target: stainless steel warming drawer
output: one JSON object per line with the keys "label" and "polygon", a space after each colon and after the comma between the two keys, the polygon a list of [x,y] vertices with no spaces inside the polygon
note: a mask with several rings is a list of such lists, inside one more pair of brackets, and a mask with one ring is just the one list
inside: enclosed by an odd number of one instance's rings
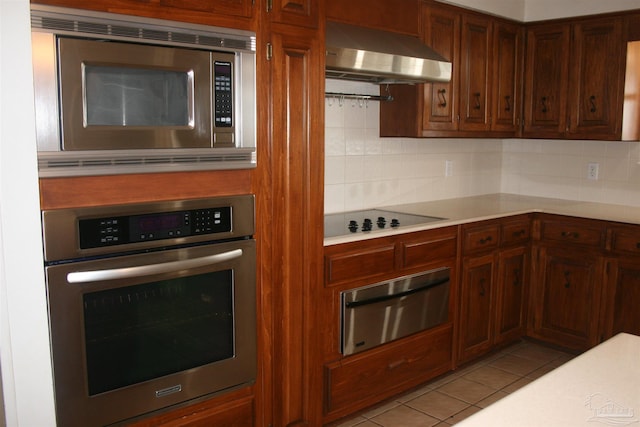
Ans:
{"label": "stainless steel warming drawer", "polygon": [[413,275],[398,278],[347,291],[341,293],[342,309],[342,335],[341,350],[344,355],[350,355],[417,332],[442,324],[448,320],[450,281],[450,268],[441,268]]}

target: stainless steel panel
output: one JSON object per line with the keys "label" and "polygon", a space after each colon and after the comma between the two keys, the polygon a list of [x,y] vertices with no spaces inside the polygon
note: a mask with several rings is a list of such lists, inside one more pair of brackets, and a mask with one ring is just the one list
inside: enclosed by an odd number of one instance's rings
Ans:
{"label": "stainless steel panel", "polygon": [[442,268],[415,275],[407,276],[348,291],[342,293],[342,354],[347,355],[357,353],[438,325],[448,320],[450,281],[450,268]]}
{"label": "stainless steel panel", "polygon": [[113,247],[105,247],[86,249],[80,249],[78,226],[78,220],[85,219],[103,217],[114,215],[120,216],[142,214],[157,212],[166,212],[230,206],[232,218],[232,230],[227,233],[198,235],[171,239],[171,245],[237,238],[253,235],[255,226],[254,211],[254,197],[250,195],[219,197],[209,199],[200,199],[107,206],[63,209],[42,211],[45,262],[69,259],[157,247],[164,244],[160,241],[137,242]]}

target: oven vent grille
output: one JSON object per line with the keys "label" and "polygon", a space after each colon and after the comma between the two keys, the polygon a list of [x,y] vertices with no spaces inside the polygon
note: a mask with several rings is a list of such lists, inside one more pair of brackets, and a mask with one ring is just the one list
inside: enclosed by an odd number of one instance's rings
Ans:
{"label": "oven vent grille", "polygon": [[256,41],[255,34],[251,32],[238,30],[228,30],[223,28],[136,17],[106,13],[86,11],[86,16],[61,11],[52,7],[32,5],[31,24],[33,29],[52,31],[61,34],[68,34],[90,36],[94,37],[98,35],[107,36],[112,39],[144,41],[151,43],[158,43],[183,46],[212,48],[224,50],[242,50],[256,52]]}
{"label": "oven vent grille", "polygon": [[256,168],[256,158],[254,149],[236,149],[225,150],[221,148],[219,152],[185,153],[178,152],[173,154],[162,152],[167,150],[134,150],[130,153],[124,153],[109,151],[73,152],[39,152],[38,157],[39,174],[41,178],[51,177],[74,176],[103,175],[130,173],[142,173],[231,169]]}

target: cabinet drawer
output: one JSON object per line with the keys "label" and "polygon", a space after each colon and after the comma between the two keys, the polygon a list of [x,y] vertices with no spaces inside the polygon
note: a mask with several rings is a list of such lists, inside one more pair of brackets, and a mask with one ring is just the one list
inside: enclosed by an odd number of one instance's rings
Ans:
{"label": "cabinet drawer", "polygon": [[346,409],[350,412],[363,408],[428,380],[451,369],[452,365],[452,326],[447,326],[391,343],[330,364],[325,367],[327,382],[326,410],[330,413]]}
{"label": "cabinet drawer", "polygon": [[496,224],[471,228],[464,231],[463,238],[464,252],[466,253],[479,250],[490,249],[498,247],[499,243],[499,225]]}
{"label": "cabinet drawer", "polygon": [[611,251],[617,252],[640,255],[640,226],[638,230],[616,229],[612,229]]}
{"label": "cabinet drawer", "polygon": [[326,283],[331,284],[388,273],[394,270],[395,262],[395,245],[391,242],[390,244],[381,246],[366,248],[356,251],[351,252],[326,255],[325,260]]}
{"label": "cabinet drawer", "polygon": [[501,241],[502,245],[526,244],[529,240],[531,236],[531,228],[530,221],[524,221],[510,222],[502,224],[501,229]]}
{"label": "cabinet drawer", "polygon": [[581,246],[598,247],[602,246],[604,239],[604,227],[591,222],[582,221],[576,220],[574,221],[567,221],[545,220],[541,221],[541,237],[543,241],[551,241],[560,242],[564,244],[576,244]]}
{"label": "cabinet drawer", "polygon": [[450,235],[446,236],[435,236],[428,239],[402,242],[403,256],[403,268],[410,268],[428,264],[440,260],[450,259],[456,256],[456,250],[457,242],[456,235]]}

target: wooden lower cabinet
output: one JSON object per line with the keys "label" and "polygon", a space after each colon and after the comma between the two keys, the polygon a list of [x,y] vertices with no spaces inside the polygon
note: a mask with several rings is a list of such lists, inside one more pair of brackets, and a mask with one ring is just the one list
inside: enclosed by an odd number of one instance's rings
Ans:
{"label": "wooden lower cabinet", "polygon": [[453,330],[452,323],[423,332],[325,365],[325,411],[327,415],[324,420],[328,422],[357,411],[433,378],[452,369],[452,344]]}
{"label": "wooden lower cabinet", "polygon": [[492,254],[463,260],[462,274],[459,324],[458,353],[457,360],[461,362],[469,360],[489,350],[493,344],[493,319],[495,292],[495,269],[496,257]]}
{"label": "wooden lower cabinet", "polygon": [[457,353],[456,359],[459,364],[467,362],[493,349],[497,345],[517,340],[525,334],[526,302],[529,272],[529,246],[531,222],[529,217],[525,216],[494,221],[482,222],[463,226],[462,237],[463,250],[466,255],[462,260],[458,326]]}
{"label": "wooden lower cabinet", "polygon": [[621,332],[640,335],[640,314],[637,309],[640,305],[640,259],[628,257],[620,259],[609,260],[606,265],[606,273],[605,290],[602,303],[602,312],[601,340],[605,340]]}
{"label": "wooden lower cabinet", "polygon": [[497,287],[496,292],[496,309],[494,335],[495,344],[517,340],[525,334],[526,312],[525,313],[529,271],[529,247],[518,247],[512,249],[504,250],[499,254]]}
{"label": "wooden lower cabinet", "polygon": [[530,334],[535,337],[565,347],[577,350],[586,350],[598,343],[598,318],[600,303],[602,273],[603,269],[602,257],[598,253],[577,250],[573,248],[552,248],[540,247],[538,261],[540,269],[533,298],[533,329]]}

